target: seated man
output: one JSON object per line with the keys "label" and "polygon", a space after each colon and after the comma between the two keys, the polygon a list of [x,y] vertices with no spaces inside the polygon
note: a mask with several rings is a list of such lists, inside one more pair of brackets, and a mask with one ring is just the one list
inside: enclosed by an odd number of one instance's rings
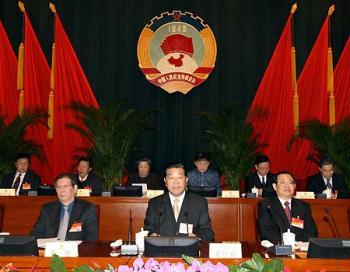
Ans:
{"label": "seated man", "polygon": [[332,189],[332,194],[331,198],[336,198],[335,192],[337,192],[339,198],[349,198],[348,193],[348,188],[342,176],[338,174],[334,173],[334,168],[333,161],[329,158],[324,158],[319,161],[319,173],[309,177],[308,179],[306,191],[313,191],[316,195],[324,193],[326,189]]}
{"label": "seated man", "polygon": [[277,195],[276,197],[266,198],[259,202],[258,207],[258,220],[257,220],[260,239],[263,240],[268,240],[275,244],[282,242],[282,233],[287,232],[288,229],[296,235],[295,241],[307,241],[312,237],[317,237],[318,233],[317,228],[311,214],[311,209],[309,204],[298,199],[293,198],[294,192],[296,187],[296,183],[293,175],[285,170],[276,174],[276,181],[273,185]]}
{"label": "seated man", "polygon": [[92,171],[93,166],[92,161],[88,158],[83,157],[78,160],[78,174],[76,175],[75,176],[77,183],[79,189],[89,189],[92,196],[100,196],[102,193],[102,183],[100,177],[96,176]]}
{"label": "seated man", "polygon": [[32,190],[37,191],[38,187],[41,182],[41,178],[32,171],[30,169],[30,154],[21,153],[16,156],[14,164],[17,171],[5,175],[1,183],[0,188],[12,188],[16,189],[16,195],[27,195],[28,191]]}
{"label": "seated man", "polygon": [[214,240],[214,234],[211,228],[211,220],[208,213],[208,206],[207,201],[204,197],[185,191],[188,179],[186,176],[184,165],[180,164],[171,164],[166,169],[166,174],[165,181],[168,192],[152,199],[149,202],[144,223],[144,229],[149,231],[150,235],[170,236],[185,235],[186,237],[187,228],[188,226],[190,236],[199,236],[203,240],[209,241]]}
{"label": "seated man", "polygon": [[219,175],[215,170],[209,169],[210,161],[209,154],[204,152],[200,152],[195,155],[194,162],[196,169],[194,169],[188,172],[188,185],[190,186],[205,187],[216,187],[218,196],[219,195],[221,195],[221,187]]}
{"label": "seated man", "polygon": [[147,189],[152,190],[164,190],[164,183],[162,179],[155,173],[151,171],[152,165],[152,163],[150,159],[146,157],[141,157],[136,163],[136,172],[130,173],[126,184],[128,186],[132,186],[133,183],[140,183],[147,184]]}
{"label": "seated man", "polygon": [[58,200],[45,204],[42,208],[38,219],[30,233],[38,238],[49,238],[58,237],[62,240],[98,240],[98,221],[95,206],[87,201],[75,198],[75,194],[77,190],[77,186],[74,177],[69,174],[61,174],[56,178],[54,184],[56,189]]}
{"label": "seated man", "polygon": [[275,196],[276,194],[273,188],[273,184],[275,180],[274,175],[270,171],[270,161],[267,155],[262,154],[256,157],[255,162],[255,169],[257,170],[246,177],[245,192],[247,193],[251,193],[254,187],[258,189],[259,196],[266,197]]}

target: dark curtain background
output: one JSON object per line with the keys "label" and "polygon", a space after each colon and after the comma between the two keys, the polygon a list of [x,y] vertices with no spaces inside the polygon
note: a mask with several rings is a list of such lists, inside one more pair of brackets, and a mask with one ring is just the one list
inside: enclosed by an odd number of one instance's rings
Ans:
{"label": "dark curtain background", "polygon": [[[55,4],[64,26],[69,36],[97,99],[101,106],[116,98],[127,98],[130,106],[139,109],[160,109],[164,112],[156,117],[156,130],[146,133],[138,142],[138,150],[143,154],[147,155],[153,160],[155,171],[161,171],[164,165],[170,161],[182,161],[189,168],[193,167],[192,161],[195,152],[206,149],[206,144],[200,138],[200,131],[207,125],[193,113],[200,111],[209,111],[218,112],[233,102],[240,102],[246,109],[251,102],[287,19],[291,6],[295,1],[266,0],[262,1],[250,0],[198,0],[194,1],[162,0],[55,0]],[[172,10],[189,11],[202,18],[211,28],[216,38],[218,51],[215,69],[205,82],[185,95],[179,93],[169,94],[148,82],[138,67],[138,63],[136,50],[138,38],[143,28],[153,17]],[[350,0],[304,0],[298,2],[298,9],[294,17],[295,42],[297,51],[297,67],[299,75],[331,4],[335,3],[335,12],[332,17],[332,40],[335,65],[350,32]],[[51,64],[51,45],[53,37],[53,16],[48,7],[49,0],[23,0],[24,4],[49,62]],[[22,17],[15,0],[0,0],[0,16],[16,53],[21,38],[22,24]]]}

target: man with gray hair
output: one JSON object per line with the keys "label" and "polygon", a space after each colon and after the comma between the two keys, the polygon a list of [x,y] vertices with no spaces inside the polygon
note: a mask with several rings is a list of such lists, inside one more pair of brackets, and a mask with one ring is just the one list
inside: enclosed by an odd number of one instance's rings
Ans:
{"label": "man with gray hair", "polygon": [[30,234],[35,236],[38,238],[50,238],[57,237],[63,240],[89,240],[91,241],[98,240],[98,220],[95,206],[87,201],[75,198],[75,194],[77,190],[77,185],[74,176],[67,174],[60,174],[55,180],[54,184],[57,195],[57,200],[46,204],[42,208],[39,217]]}

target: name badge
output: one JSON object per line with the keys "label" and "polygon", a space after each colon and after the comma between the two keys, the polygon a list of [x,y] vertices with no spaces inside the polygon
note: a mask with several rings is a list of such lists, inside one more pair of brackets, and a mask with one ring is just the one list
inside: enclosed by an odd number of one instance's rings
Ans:
{"label": "name badge", "polygon": [[298,228],[303,229],[304,227],[304,220],[297,218],[292,218],[292,220],[291,225]]}
{"label": "name badge", "polygon": [[[179,228],[179,233],[184,234],[191,234],[193,233],[193,224],[190,224],[180,223]],[[187,232],[187,227],[188,229],[188,233]]]}
{"label": "name badge", "polygon": [[26,182],[22,183],[22,189],[25,190],[30,190],[31,188],[31,184]]}
{"label": "name badge", "polygon": [[81,232],[82,230],[82,223],[78,222],[74,222],[71,227],[69,231],[70,232]]}
{"label": "name badge", "polygon": [[92,193],[92,189],[91,186],[86,186],[83,188],[89,190],[90,194]]}

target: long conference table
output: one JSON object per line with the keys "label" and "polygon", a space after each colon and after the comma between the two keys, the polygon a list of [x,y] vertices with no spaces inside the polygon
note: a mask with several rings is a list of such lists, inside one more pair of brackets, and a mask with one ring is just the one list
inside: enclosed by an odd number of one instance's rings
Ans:
{"label": "long conference table", "polygon": [[[255,244],[258,239],[256,223],[258,199],[232,198],[208,198],[209,210],[210,216],[212,220],[212,227],[215,233],[215,239],[218,241],[239,241]],[[129,216],[129,210],[132,214],[132,227],[133,235],[140,230],[143,225],[144,218],[148,202],[148,198],[136,197],[86,197],[85,199],[99,206],[99,239],[103,241],[109,241],[119,239],[126,240],[128,236]],[[11,196],[5,197],[1,196],[0,202],[4,207],[4,214],[3,227],[1,231],[13,234],[28,234],[37,219],[42,205],[55,199],[55,197],[37,196]],[[313,216],[318,228],[319,233],[319,237],[335,237],[334,228],[327,218],[324,209],[327,208],[334,218],[337,227],[341,236],[349,238],[350,236],[349,222],[350,206],[350,200],[304,200],[311,204]]]}
{"label": "long conference table", "polygon": [[[217,241],[240,241],[251,248],[258,244],[258,238],[256,224],[258,199],[208,198],[209,210],[212,221],[212,226]],[[132,228],[133,234],[141,229],[148,202],[148,198],[126,197],[90,197],[85,199],[99,206],[99,235],[100,241],[112,241],[118,239],[128,240],[129,212],[132,211]],[[3,232],[9,232],[13,234],[28,234],[36,220],[43,204],[55,199],[55,197],[33,196],[19,196],[17,197],[0,197],[0,203],[4,208]],[[332,214],[341,237],[350,238],[349,224],[350,200],[318,200],[304,200],[311,204],[313,216],[316,222],[320,237],[335,237],[335,229],[326,217],[325,208]],[[89,255],[94,254],[94,259],[81,253],[79,258],[64,258],[67,268],[72,268],[85,264],[98,268],[104,268],[109,264],[116,266],[123,264],[131,266],[135,257],[120,257],[116,258],[108,257],[108,249],[96,248],[98,249],[88,249]],[[294,271],[304,271],[308,268],[319,271],[324,268],[328,271],[350,271],[350,260],[312,259],[294,259],[286,258],[283,263]],[[40,257],[0,257],[0,266],[12,262],[24,271],[29,270],[35,266],[38,269],[48,269],[50,262],[50,258]],[[238,264],[246,259],[224,259],[219,260],[213,259],[213,263],[219,261],[225,264]],[[178,262],[178,258],[169,261]],[[246,258],[252,255],[242,255]],[[200,260],[205,261],[208,259],[202,258]]]}

